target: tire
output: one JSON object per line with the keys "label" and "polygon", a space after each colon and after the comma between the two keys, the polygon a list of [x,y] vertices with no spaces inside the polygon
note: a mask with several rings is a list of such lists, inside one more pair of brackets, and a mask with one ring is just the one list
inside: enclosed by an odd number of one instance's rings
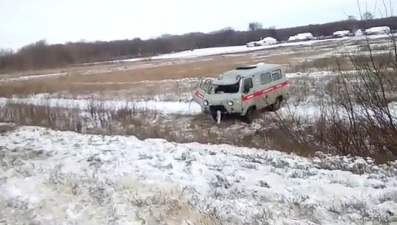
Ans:
{"label": "tire", "polygon": [[212,120],[213,119],[216,123],[217,119],[217,114],[215,113],[211,113]]}
{"label": "tire", "polygon": [[248,124],[252,123],[254,115],[254,109],[255,108],[251,107],[249,108],[248,108],[246,113],[243,117],[244,122],[248,123]]}
{"label": "tire", "polygon": [[281,98],[279,97],[277,97],[275,101],[276,102],[271,105],[271,110],[274,111],[278,111],[276,110],[280,109],[281,105]]}

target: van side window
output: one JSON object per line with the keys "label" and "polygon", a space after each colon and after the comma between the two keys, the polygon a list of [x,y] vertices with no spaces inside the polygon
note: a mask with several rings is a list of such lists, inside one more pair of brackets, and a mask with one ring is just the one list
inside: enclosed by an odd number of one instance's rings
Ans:
{"label": "van side window", "polygon": [[247,85],[251,88],[253,88],[253,82],[252,78],[246,78],[245,80],[244,78],[244,83],[243,87]]}
{"label": "van side window", "polygon": [[281,70],[279,69],[277,70],[276,70],[272,72],[272,76],[271,76],[273,81],[274,81],[278,80],[282,78]]}
{"label": "van side window", "polygon": [[267,73],[261,74],[260,77],[261,80],[261,84],[266,84],[271,82],[272,80],[271,74],[269,72]]}

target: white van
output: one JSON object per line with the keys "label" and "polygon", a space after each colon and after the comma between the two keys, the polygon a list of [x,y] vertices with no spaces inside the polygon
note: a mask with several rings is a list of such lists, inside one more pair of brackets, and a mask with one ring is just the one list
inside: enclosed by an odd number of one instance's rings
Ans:
{"label": "white van", "polygon": [[221,74],[215,79],[209,78],[201,81],[193,94],[193,100],[200,104],[203,112],[211,115],[213,119],[219,123],[223,115],[228,114],[237,114],[243,117],[246,122],[252,122],[253,111],[268,108],[273,111],[278,110],[282,102],[288,100],[290,96],[288,85],[288,81],[285,75],[285,68],[281,65],[260,63],[258,64],[239,67]]}

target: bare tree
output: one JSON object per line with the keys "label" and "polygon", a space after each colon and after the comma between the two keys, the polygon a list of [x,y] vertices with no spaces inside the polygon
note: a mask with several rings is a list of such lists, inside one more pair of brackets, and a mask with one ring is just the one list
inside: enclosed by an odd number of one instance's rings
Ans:
{"label": "bare tree", "polygon": [[4,56],[11,55],[14,53],[12,49],[0,49],[0,57]]}
{"label": "bare tree", "polygon": [[261,27],[263,27],[261,23],[257,22],[252,22],[250,23],[249,23],[248,27],[249,31],[253,31],[258,30],[263,28]]}
{"label": "bare tree", "polygon": [[276,26],[271,26],[267,29],[269,29],[269,32],[270,36],[278,40],[280,40],[280,38],[277,31]]}
{"label": "bare tree", "polygon": [[356,20],[356,17],[353,15],[348,15],[347,18],[348,16],[348,20]]}
{"label": "bare tree", "polygon": [[367,11],[368,12],[364,12],[362,16],[362,19],[365,20],[373,20],[375,18],[373,14],[372,13]]}
{"label": "bare tree", "polygon": [[[366,36],[361,40],[359,52],[348,52],[333,59],[331,64],[336,76],[332,80],[326,87],[327,100],[322,102],[320,109],[321,115],[313,122],[305,123],[304,119],[290,114],[290,121],[280,117],[278,122],[283,132],[296,142],[300,144],[310,152],[319,151],[344,155],[361,156],[369,156],[380,162],[392,161],[397,159],[397,142],[395,138],[397,134],[397,116],[393,108],[397,103],[397,43],[394,36],[385,37],[383,44],[386,50],[381,50]],[[368,15],[365,19],[371,19]]]}

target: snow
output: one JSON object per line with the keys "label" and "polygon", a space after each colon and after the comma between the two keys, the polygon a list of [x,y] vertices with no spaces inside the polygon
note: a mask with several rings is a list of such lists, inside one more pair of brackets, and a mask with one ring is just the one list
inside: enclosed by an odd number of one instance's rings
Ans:
{"label": "snow", "polygon": [[390,27],[386,26],[381,26],[377,27],[372,27],[365,30],[365,33],[370,34],[380,34],[389,33],[390,31]]}
{"label": "snow", "polygon": [[85,99],[75,99],[53,98],[48,98],[44,95],[40,94],[25,98],[0,98],[0,107],[10,101],[14,103],[25,104],[29,104],[39,106],[44,106],[64,108],[78,109],[83,110],[89,110],[93,106],[102,109],[114,111],[122,109],[143,110],[156,111],[163,114],[186,114],[195,115],[201,113],[201,106],[194,102],[190,103],[184,102],[160,101],[148,100],[150,101],[138,101],[116,100],[107,100]]}
{"label": "snow", "polygon": [[297,36],[293,35],[295,36],[290,36],[288,39],[288,41],[293,41],[298,40]]}
{"label": "snow", "polygon": [[[313,40],[309,41],[302,41],[291,43],[285,43],[270,45],[261,46],[253,47],[247,47],[246,45],[238,46],[218,47],[199,49],[190,50],[174,53],[165,54],[157,56],[151,57],[152,60],[165,59],[188,58],[194,58],[215,55],[241,53],[250,52],[259,50],[275,48],[285,46],[309,45],[317,43],[331,41],[336,41],[334,40]],[[126,60],[119,60],[127,63],[130,59]],[[136,59],[131,59],[134,60]]]}
{"label": "snow", "polygon": [[[148,224],[214,224],[217,217],[224,224],[364,224],[363,221],[381,222],[389,224],[396,224],[397,206],[397,163],[377,166],[370,159],[326,156],[321,154],[311,159],[290,155],[275,151],[235,147],[228,145],[178,144],[159,139],[148,139],[141,141],[134,137],[86,135],[69,132],[62,132],[36,127],[21,127],[0,137],[0,203],[1,223],[10,224],[44,223],[51,224],[140,224],[144,221]],[[205,219],[213,221],[205,223]]]}
{"label": "snow", "polygon": [[262,39],[263,41],[272,42],[276,42],[277,40],[275,38],[271,37],[266,37]]}
{"label": "snow", "polygon": [[256,45],[254,44],[263,45],[272,45],[277,43],[277,40],[275,38],[271,37],[266,37],[258,41],[252,41],[246,44],[247,47],[253,47]]}
{"label": "snow", "polygon": [[364,35],[364,33],[361,29],[357,29],[359,30],[355,31],[354,35],[355,33],[355,37],[356,36],[360,37]]}
{"label": "snow", "polygon": [[351,32],[348,30],[339,30],[341,31],[336,31],[332,34],[335,36],[345,36],[349,34]]}
{"label": "snow", "polygon": [[295,36],[301,37],[305,37],[308,38],[309,36],[309,38],[313,37],[312,33],[308,32],[304,33],[300,33]]}
{"label": "snow", "polygon": [[296,41],[300,40],[302,41],[308,39],[313,38],[313,35],[311,33],[307,32],[308,33],[300,33],[293,36],[290,36],[288,40],[289,41]]}

